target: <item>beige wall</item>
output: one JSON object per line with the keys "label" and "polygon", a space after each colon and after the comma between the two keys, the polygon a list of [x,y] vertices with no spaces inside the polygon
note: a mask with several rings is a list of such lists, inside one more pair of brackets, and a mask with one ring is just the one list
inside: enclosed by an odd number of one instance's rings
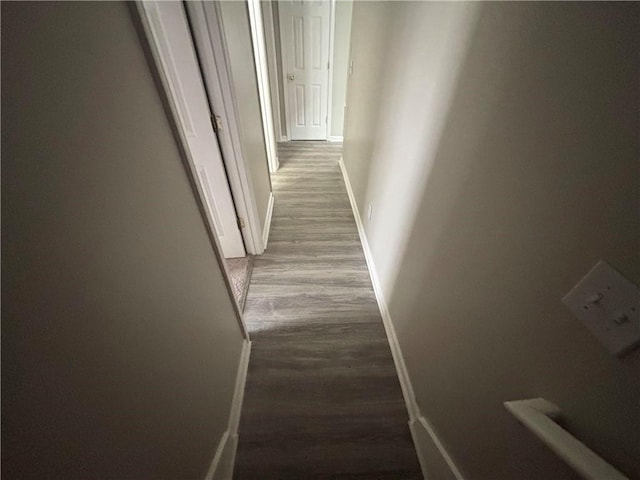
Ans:
{"label": "beige wall", "polygon": [[351,42],[351,60],[354,66],[352,75],[348,77],[348,104],[343,156],[361,217],[366,218],[365,198],[370,171],[373,164],[373,149],[377,138],[377,124],[380,118],[380,101],[384,84],[384,72],[386,68],[388,43],[393,26],[391,17],[394,6],[393,2],[373,2],[355,1],[353,5]]}
{"label": "beige wall", "polygon": [[260,220],[260,228],[264,227],[268,206],[271,188],[264,132],[262,124],[257,79],[252,46],[248,12],[246,2],[238,1],[220,1],[222,21],[228,50],[233,88],[235,95],[240,134],[243,154],[250,173]]}
{"label": "beige wall", "polygon": [[[638,210],[638,90],[639,84],[637,4],[481,4],[475,13],[470,6],[409,3],[386,5],[356,2],[353,14],[352,54],[356,62],[350,93],[344,158],[362,215],[368,202],[374,202],[374,218],[365,227],[419,406],[467,479],[561,479],[575,476],[512,418],[502,406],[502,401],[542,396],[558,404],[565,413],[565,427],[632,478],[639,476],[640,386],[640,352],[620,360],[610,356],[561,302],[562,297],[601,258],[636,282],[640,281]],[[434,108],[432,92],[447,92],[442,78],[454,82],[445,104]],[[443,27],[415,29],[414,25],[428,25],[435,17]],[[398,222],[412,203],[417,207],[413,216]],[[390,107],[388,93],[403,92]],[[472,28],[450,28],[446,25],[470,25]],[[383,37],[389,48],[377,49]],[[457,45],[466,53],[456,58]],[[398,61],[400,50],[408,60]],[[386,91],[379,105],[372,105]]]}
{"label": "beige wall", "polygon": [[[376,260],[376,265],[385,292],[390,295],[409,229],[417,211],[417,198],[424,187],[425,178],[432,167],[438,139],[441,133],[476,9],[476,4],[425,2],[394,2],[377,6],[365,6],[358,3],[356,7],[360,10],[358,30],[353,32],[353,71],[349,87],[351,94],[348,120],[355,118],[354,124],[349,124],[344,154],[362,218],[367,218],[368,205],[372,207],[372,217],[364,225]],[[372,40],[372,32],[376,32],[376,39]]]}
{"label": "beige wall", "polygon": [[223,278],[127,6],[123,3],[15,3],[2,3],[2,200],[3,204],[2,281],[2,466],[4,478],[75,478],[204,478],[227,423],[243,338]]}

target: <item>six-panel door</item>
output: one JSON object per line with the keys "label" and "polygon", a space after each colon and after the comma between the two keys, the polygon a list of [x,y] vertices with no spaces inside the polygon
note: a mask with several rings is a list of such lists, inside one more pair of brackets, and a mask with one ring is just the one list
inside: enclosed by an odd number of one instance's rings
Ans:
{"label": "six-panel door", "polygon": [[328,86],[330,18],[330,0],[291,0],[278,2],[285,91],[285,101],[287,109],[287,119],[289,138],[293,140],[325,140],[327,136]]}

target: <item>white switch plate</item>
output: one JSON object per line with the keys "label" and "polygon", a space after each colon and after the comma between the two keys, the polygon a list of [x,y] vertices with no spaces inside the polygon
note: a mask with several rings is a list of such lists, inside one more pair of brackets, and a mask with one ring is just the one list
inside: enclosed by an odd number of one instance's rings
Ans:
{"label": "white switch plate", "polygon": [[640,294],[637,286],[628,280],[602,260],[562,299],[578,319],[600,340],[610,353],[621,356],[640,343]]}

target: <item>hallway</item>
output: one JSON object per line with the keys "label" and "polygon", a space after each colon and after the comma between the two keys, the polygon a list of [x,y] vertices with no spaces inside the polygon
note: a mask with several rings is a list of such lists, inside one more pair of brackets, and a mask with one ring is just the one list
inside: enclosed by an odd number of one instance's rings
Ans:
{"label": "hallway", "polygon": [[294,142],[279,145],[280,170],[272,177],[275,204],[267,252],[256,258],[244,314],[253,342],[241,418],[234,479],[328,478],[409,479],[422,478],[408,426],[408,415],[370,279],[351,208],[338,163],[342,150],[341,145],[322,142]]}

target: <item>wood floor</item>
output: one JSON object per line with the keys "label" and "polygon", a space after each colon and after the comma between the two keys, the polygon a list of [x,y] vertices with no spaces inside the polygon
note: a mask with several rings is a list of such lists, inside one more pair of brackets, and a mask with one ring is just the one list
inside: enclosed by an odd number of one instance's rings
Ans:
{"label": "wood floor", "polygon": [[256,258],[244,314],[253,342],[241,419],[234,479],[418,479],[422,477],[408,427],[408,416],[386,336],[375,298],[355,223],[338,163],[342,145],[319,142],[294,142],[279,145],[280,170],[273,177],[275,204],[267,252]]}

